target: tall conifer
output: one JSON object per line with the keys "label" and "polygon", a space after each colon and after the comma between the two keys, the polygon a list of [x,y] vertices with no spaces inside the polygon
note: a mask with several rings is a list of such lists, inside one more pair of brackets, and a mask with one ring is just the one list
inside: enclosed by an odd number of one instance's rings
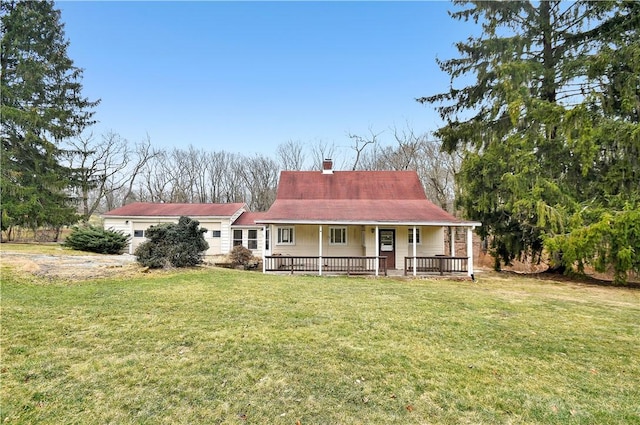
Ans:
{"label": "tall conifer", "polygon": [[17,225],[35,229],[41,226],[59,226],[76,222],[75,207],[68,196],[73,185],[73,170],[61,165],[61,159],[67,152],[61,147],[64,140],[78,135],[88,126],[94,122],[92,108],[98,104],[82,97],[82,70],[74,65],[67,53],[69,43],[65,38],[59,10],[55,9],[52,1],[3,1],[0,10],[2,36],[1,43],[1,104],[2,129],[1,133],[2,149],[0,189],[2,200],[2,230]]}
{"label": "tall conifer", "polygon": [[[417,99],[421,102],[435,104],[446,124],[437,131],[445,151],[462,151],[463,159],[458,179],[460,197],[456,202],[469,218],[483,222],[482,235],[490,239],[498,268],[504,263],[526,256],[536,261],[547,247],[558,268],[600,261],[602,268],[612,266],[617,270],[640,270],[640,243],[637,239],[603,240],[598,250],[609,252],[602,264],[602,253],[586,250],[575,255],[567,241],[573,233],[600,221],[606,211],[613,216],[639,206],[640,184],[638,111],[640,103],[640,3],[629,1],[589,2],[531,1],[456,1],[464,9],[450,14],[455,19],[472,21],[482,27],[481,35],[457,43],[459,58],[438,61],[440,68],[451,76],[452,85],[447,92]],[[632,259],[616,265],[617,253],[628,248]],[[455,86],[462,77],[467,86]],[[624,273],[617,273],[617,280],[624,280]]]}

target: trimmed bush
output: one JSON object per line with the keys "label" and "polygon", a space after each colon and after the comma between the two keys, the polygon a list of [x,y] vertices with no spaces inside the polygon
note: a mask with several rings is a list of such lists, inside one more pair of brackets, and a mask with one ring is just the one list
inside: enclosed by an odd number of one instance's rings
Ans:
{"label": "trimmed bush", "polygon": [[246,265],[253,257],[252,252],[248,249],[241,245],[235,245],[229,255],[230,259],[234,265]]}
{"label": "trimmed bush", "polygon": [[104,254],[122,254],[128,246],[129,237],[120,231],[115,231],[111,229],[105,229],[99,226],[90,225],[74,226],[71,232],[61,245],[75,250],[92,252]]}
{"label": "trimmed bush", "polygon": [[197,265],[203,262],[204,253],[209,247],[203,236],[207,229],[199,227],[199,221],[183,216],[178,223],[165,223],[150,227],[146,232],[147,241],[138,246],[135,252],[138,262],[144,266],[151,268],[180,267],[188,267]]}

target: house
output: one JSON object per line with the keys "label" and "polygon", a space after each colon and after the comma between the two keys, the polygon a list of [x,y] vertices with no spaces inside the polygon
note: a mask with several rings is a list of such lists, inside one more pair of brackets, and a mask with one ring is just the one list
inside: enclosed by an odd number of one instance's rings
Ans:
{"label": "house", "polygon": [[[262,246],[261,242],[250,239],[254,234],[251,230],[256,226],[246,226],[236,231],[231,229],[231,224],[246,213],[247,207],[245,203],[234,203],[218,204],[208,203],[204,204],[176,203],[155,203],[135,202],[115,209],[103,214],[104,227],[119,231],[131,236],[128,253],[133,254],[138,245],[146,240],[145,233],[150,226],[166,223],[177,223],[181,216],[186,216],[199,221],[200,226],[207,229],[204,236],[209,245],[209,249],[204,255],[211,256],[227,254],[232,248],[234,244],[248,244]],[[261,251],[255,255],[262,255]]]}
{"label": "house", "polygon": [[[405,274],[416,274],[422,272],[464,272],[473,276],[473,259],[472,230],[482,223],[459,220],[428,200],[416,172],[412,171],[333,171],[331,160],[324,160],[322,171],[285,171],[281,173],[275,201],[268,211],[255,219],[256,224],[262,224],[265,230],[264,271],[316,272],[321,275],[325,272],[368,273],[377,275],[388,270],[404,270]],[[456,257],[454,234],[457,229],[466,232],[466,257]],[[445,227],[450,229],[449,253],[445,253]]]}
{"label": "house", "polygon": [[[150,226],[167,222],[177,222],[181,215],[197,219],[208,231],[204,236],[210,247],[205,256],[225,255],[236,245],[244,246],[263,259],[263,272],[307,273],[385,274],[390,270],[400,270],[406,274],[463,272],[473,277],[473,254],[472,231],[482,223],[459,220],[428,200],[416,171],[333,171],[331,160],[325,160],[321,171],[281,171],[275,202],[266,212],[250,212],[244,203],[214,204],[177,204],[133,203],[103,214],[105,228],[120,230],[133,236],[128,252],[133,253],[138,245],[145,240],[145,231]],[[464,245],[464,255],[457,256],[456,243]],[[462,236],[463,242],[457,241],[456,235]]]}

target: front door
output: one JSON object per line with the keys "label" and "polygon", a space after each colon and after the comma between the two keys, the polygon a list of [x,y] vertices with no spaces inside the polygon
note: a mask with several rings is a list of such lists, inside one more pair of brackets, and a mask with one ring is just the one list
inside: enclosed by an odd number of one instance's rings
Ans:
{"label": "front door", "polygon": [[396,268],[395,261],[395,229],[379,229],[379,255],[386,257],[386,264],[387,268],[392,270]]}

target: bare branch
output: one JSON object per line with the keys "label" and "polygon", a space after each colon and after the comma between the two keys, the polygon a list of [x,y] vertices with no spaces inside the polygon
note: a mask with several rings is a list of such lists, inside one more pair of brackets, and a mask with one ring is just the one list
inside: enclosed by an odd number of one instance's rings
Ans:
{"label": "bare branch", "polygon": [[369,130],[370,134],[368,139],[358,135],[348,133],[348,137],[352,140],[352,144],[351,148],[356,151],[356,156],[351,170],[356,170],[362,154],[365,148],[369,145],[377,145],[377,138],[381,133],[375,134],[371,128]]}

